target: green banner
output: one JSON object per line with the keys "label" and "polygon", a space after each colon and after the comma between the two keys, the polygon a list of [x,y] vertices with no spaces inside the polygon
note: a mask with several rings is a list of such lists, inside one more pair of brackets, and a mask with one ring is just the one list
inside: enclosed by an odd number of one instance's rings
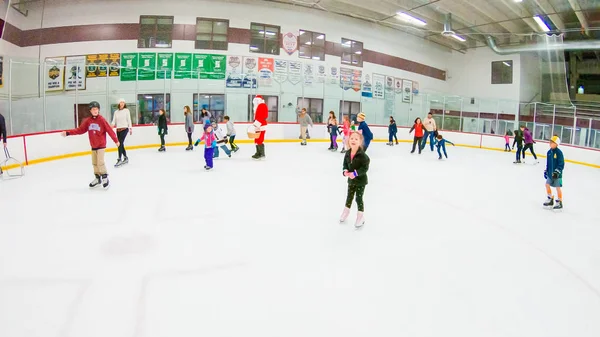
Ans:
{"label": "green banner", "polygon": [[200,79],[225,79],[226,67],[226,55],[200,54],[194,54],[193,58],[192,73],[192,78],[198,78],[198,72],[200,75]]}
{"label": "green banner", "polygon": [[121,53],[121,64],[123,68],[121,68],[120,77],[120,81],[136,81],[138,62],[138,53]]}
{"label": "green banner", "polygon": [[157,76],[158,79],[172,79],[173,63],[173,53],[158,53]]}
{"label": "green banner", "polygon": [[192,53],[175,53],[175,62],[174,68],[175,72],[174,77],[176,79],[187,79],[191,78],[192,60]]}
{"label": "green banner", "polygon": [[139,53],[138,80],[142,81],[143,80],[156,80],[156,57],[157,57],[156,53]]}

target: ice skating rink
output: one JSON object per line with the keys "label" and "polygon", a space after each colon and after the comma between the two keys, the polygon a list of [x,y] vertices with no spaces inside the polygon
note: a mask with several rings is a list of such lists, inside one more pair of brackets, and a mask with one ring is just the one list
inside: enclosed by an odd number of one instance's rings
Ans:
{"label": "ice skating rink", "polygon": [[[357,232],[353,227],[356,211],[355,203],[347,225],[337,223],[344,204],[347,183],[341,174],[342,154],[326,151],[327,143],[266,144],[266,161],[252,162],[253,144],[240,144],[241,150],[228,159],[222,152],[213,172],[205,172],[201,147],[190,153],[182,147],[170,147],[165,154],[152,149],[129,151],[130,165],[114,170],[115,151],[107,154],[111,184],[109,191],[91,190],[86,186],[93,179],[89,155],[30,166],[24,178],[0,182],[0,337],[150,337],[245,336],[278,337],[334,336],[587,337],[600,337],[600,170],[567,162],[564,172],[564,210],[559,213],[543,209],[545,158],[538,164],[513,165],[515,154],[448,146],[449,160],[438,161],[437,153],[409,154],[409,143],[391,147],[375,142],[369,150],[371,164],[365,198],[365,227]],[[535,150],[545,155],[547,144],[539,144]]]}

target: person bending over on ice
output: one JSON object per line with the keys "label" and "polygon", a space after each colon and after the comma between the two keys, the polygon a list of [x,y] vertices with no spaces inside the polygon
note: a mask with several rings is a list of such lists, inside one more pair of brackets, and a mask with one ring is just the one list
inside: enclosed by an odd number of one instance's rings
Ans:
{"label": "person bending over on ice", "polygon": [[439,156],[439,160],[443,159],[441,154],[440,149],[442,149],[445,157],[448,158],[446,151],[446,148],[445,143],[448,143],[452,145],[453,146],[455,146],[455,144],[447,140],[443,139],[443,136],[440,134],[438,134],[437,139],[434,143],[437,147],[437,151]]}
{"label": "person bending over on ice", "polygon": [[93,100],[89,105],[90,112],[92,116],[84,119],[79,127],[75,129],[64,131],[60,134],[64,137],[85,134],[87,131],[92,152],[92,162],[95,178],[89,185],[90,188],[98,186],[100,183],[106,189],[109,185],[108,176],[104,158],[106,145],[106,136],[107,132],[118,148],[120,144],[116,135],[108,122],[100,114],[100,104]]}

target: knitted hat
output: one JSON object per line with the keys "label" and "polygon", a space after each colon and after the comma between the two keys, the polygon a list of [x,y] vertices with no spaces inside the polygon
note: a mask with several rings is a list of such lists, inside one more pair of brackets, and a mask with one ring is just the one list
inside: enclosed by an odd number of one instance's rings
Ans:
{"label": "knitted hat", "polygon": [[362,112],[358,114],[357,118],[366,119],[366,117],[365,113]]}
{"label": "knitted hat", "polygon": [[208,120],[207,119],[204,125],[204,130],[208,129],[207,128],[212,126],[210,121]]}
{"label": "knitted hat", "polygon": [[120,98],[118,101],[118,104],[122,102],[125,103],[126,103],[125,99],[124,98]]}
{"label": "knitted hat", "polygon": [[560,138],[558,136],[554,136],[549,140],[552,142],[558,144],[556,145],[560,145]]}

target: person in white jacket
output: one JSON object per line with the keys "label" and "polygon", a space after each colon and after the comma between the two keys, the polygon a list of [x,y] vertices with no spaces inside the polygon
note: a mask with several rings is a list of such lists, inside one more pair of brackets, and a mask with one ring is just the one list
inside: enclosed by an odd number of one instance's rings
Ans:
{"label": "person in white jacket", "polygon": [[125,100],[121,98],[118,102],[118,109],[114,113],[112,123],[112,127],[116,128],[117,137],[119,142],[118,153],[118,160],[114,166],[119,167],[123,165],[128,163],[128,156],[127,156],[124,143],[128,132],[131,136],[132,132],[132,125],[131,114],[126,104]]}
{"label": "person in white jacket", "polygon": [[217,123],[213,121],[211,124],[213,129],[214,133],[217,143],[217,146],[218,147],[214,148],[213,158],[218,158],[219,156],[219,147],[226,153],[228,157],[231,157],[231,151],[227,148],[226,143],[226,139],[225,135],[222,130]]}
{"label": "person in white jacket", "polygon": [[429,138],[430,146],[432,153],[434,150],[434,139],[437,128],[436,123],[432,115],[432,113],[428,113],[427,118],[423,121],[423,125],[425,129],[425,132],[422,141],[421,145],[421,149],[425,148],[427,141],[428,136]]}

